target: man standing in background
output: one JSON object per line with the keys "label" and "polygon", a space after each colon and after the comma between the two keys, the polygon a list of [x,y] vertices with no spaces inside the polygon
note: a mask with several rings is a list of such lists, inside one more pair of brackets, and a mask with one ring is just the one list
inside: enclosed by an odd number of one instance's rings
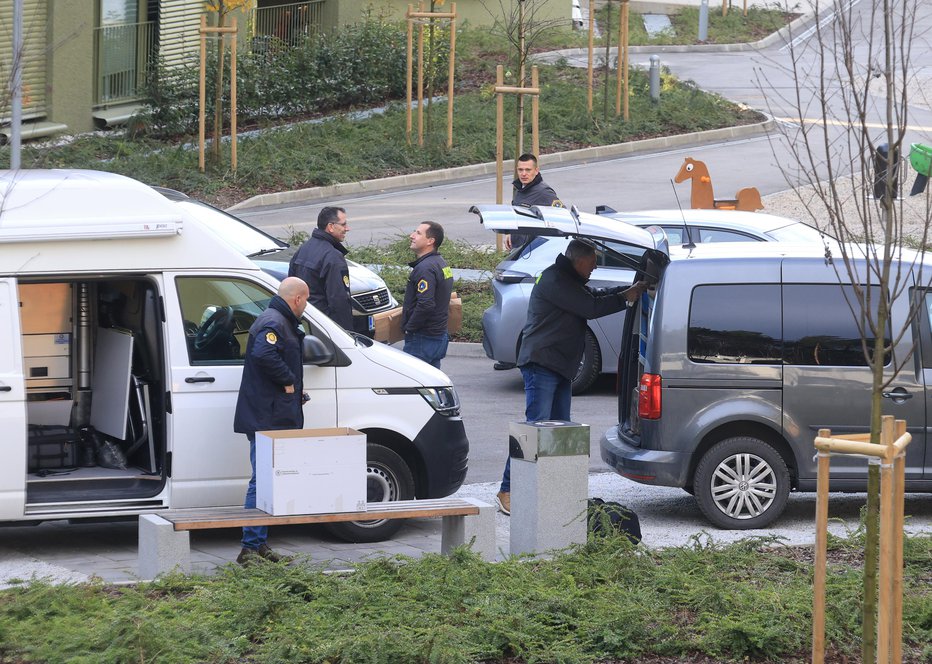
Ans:
{"label": "man standing in background", "polygon": [[[533,206],[543,206],[564,207],[553,188],[546,184],[543,180],[539,170],[537,156],[526,152],[518,158],[517,167],[517,178],[513,182],[514,191],[511,205],[528,207]],[[525,243],[531,236],[513,233],[506,237],[505,246],[509,249],[515,248]]]}
{"label": "man standing in background", "polygon": [[303,244],[291,259],[288,273],[290,277],[298,277],[306,283],[309,289],[309,302],[346,330],[353,331],[353,319],[348,266],[345,257],[348,251],[342,243],[349,229],[344,208],[337,207],[324,207],[319,214],[316,228],[309,239]]}
{"label": "man standing in background", "polygon": [[403,351],[429,363],[439,369],[442,358],[446,355],[449,338],[447,331],[450,301],[453,285],[452,271],[437,250],[444,240],[444,228],[435,221],[424,221],[410,235],[410,248],[415,252],[416,260],[408,265],[413,269],[407,282],[403,305],[402,326],[405,336]]}

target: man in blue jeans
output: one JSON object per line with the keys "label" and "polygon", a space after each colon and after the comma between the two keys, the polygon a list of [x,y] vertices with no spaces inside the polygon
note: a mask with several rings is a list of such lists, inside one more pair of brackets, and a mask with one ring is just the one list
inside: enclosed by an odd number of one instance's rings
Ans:
{"label": "man in blue jeans", "polygon": [[[587,320],[601,317],[624,309],[629,302],[635,302],[646,289],[646,284],[639,282],[627,288],[593,289],[586,285],[597,262],[595,246],[579,239],[570,242],[564,254],[558,255],[553,265],[545,269],[538,278],[531,294],[517,362],[523,375],[526,397],[526,421],[570,420],[572,381],[578,369],[583,354]],[[510,455],[507,460],[500,489],[496,497],[497,506],[506,515],[510,514]]]}
{"label": "man in blue jeans", "polygon": [[[246,434],[250,445],[250,460],[252,471],[244,503],[245,508],[256,508],[256,451],[255,436],[257,431],[299,429],[303,427],[303,339],[305,335],[301,317],[307,305],[308,287],[301,278],[289,277],[281,282],[277,295],[272,298],[268,308],[258,316],[250,328],[245,354],[245,363],[234,418],[234,431]],[[243,564],[263,560],[278,562],[285,558],[267,546],[267,527],[243,527],[242,548],[236,563]]]}
{"label": "man in blue jeans", "polygon": [[411,241],[410,247],[415,254],[416,260],[409,264],[412,269],[406,287],[403,305],[402,326],[405,335],[403,351],[439,368],[448,346],[448,316],[453,283],[452,271],[438,252],[444,238],[443,226],[433,221],[426,221],[419,224],[409,237]]}

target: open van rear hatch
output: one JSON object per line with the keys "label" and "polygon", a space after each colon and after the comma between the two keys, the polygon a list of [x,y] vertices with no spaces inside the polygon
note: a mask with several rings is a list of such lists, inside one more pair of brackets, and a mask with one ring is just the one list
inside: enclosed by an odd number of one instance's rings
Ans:
{"label": "open van rear hatch", "polygon": [[669,262],[669,246],[665,232],[659,226],[639,227],[604,216],[581,212],[574,206],[570,209],[553,207],[497,205],[474,205],[469,211],[478,215],[482,224],[490,230],[502,233],[519,233],[525,235],[578,238],[590,241],[630,264],[631,256],[619,252],[616,245],[620,244],[643,250],[640,265],[628,265],[638,271],[638,278],[658,276],[660,270]]}

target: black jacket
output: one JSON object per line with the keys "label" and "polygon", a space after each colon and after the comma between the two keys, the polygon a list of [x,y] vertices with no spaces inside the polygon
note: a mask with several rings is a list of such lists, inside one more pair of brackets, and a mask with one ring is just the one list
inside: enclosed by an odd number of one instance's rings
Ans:
{"label": "black jacket", "polygon": [[431,252],[409,264],[412,269],[406,287],[403,305],[402,325],[403,331],[438,337],[447,332],[449,305],[453,284],[452,271],[438,252]]}
{"label": "black jacket", "polygon": [[[285,301],[276,295],[271,301],[269,308],[257,317],[250,329],[245,354],[245,363],[234,418],[234,432],[250,434],[266,430],[299,429],[303,427],[303,364],[302,345],[304,330]],[[294,394],[286,393],[283,388],[294,384]]]}
{"label": "black jacket", "polygon": [[308,302],[346,330],[353,330],[352,304],[348,268],[345,257],[348,251],[344,246],[325,231],[315,227],[312,233],[311,238],[302,245],[291,259],[288,274],[303,279],[308,286],[309,292]]}
{"label": "black jacket", "polygon": [[627,303],[622,288],[609,289],[598,293],[586,285],[586,280],[575,270],[571,261],[560,253],[554,264],[543,271],[533,289],[530,297],[527,317],[517,361],[519,366],[535,363],[553,371],[569,380],[573,379],[577,373],[584,349],[584,342],[588,319],[593,319],[625,309]]}
{"label": "black jacket", "polygon": [[[554,190],[542,180],[542,176],[539,172],[527,186],[523,186],[519,179],[513,180],[513,191],[512,205],[521,206],[543,206],[564,207]],[[512,232],[511,237],[512,247],[516,247],[525,243],[531,236]]]}

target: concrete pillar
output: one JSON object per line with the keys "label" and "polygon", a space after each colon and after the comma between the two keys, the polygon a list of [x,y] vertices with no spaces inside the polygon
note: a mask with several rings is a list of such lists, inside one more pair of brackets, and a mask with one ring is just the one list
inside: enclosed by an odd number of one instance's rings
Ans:
{"label": "concrete pillar", "polygon": [[466,544],[486,561],[494,562],[497,557],[495,523],[495,507],[484,502],[469,498],[465,498],[466,502],[470,502],[481,508],[478,515],[443,517],[442,522],[442,529],[441,552],[447,556],[455,547]]}
{"label": "concrete pillar", "polygon": [[513,423],[508,432],[518,443],[524,458],[511,458],[511,471],[510,554],[515,555],[529,553],[540,553],[585,543],[587,535],[587,522],[589,427],[571,422],[548,421],[544,422]]}
{"label": "concrete pillar", "polygon": [[138,522],[138,568],[140,579],[151,580],[164,573],[175,571],[190,573],[191,569],[190,544],[190,533],[186,531],[175,531],[172,523],[157,515],[147,514],[140,516]]}

